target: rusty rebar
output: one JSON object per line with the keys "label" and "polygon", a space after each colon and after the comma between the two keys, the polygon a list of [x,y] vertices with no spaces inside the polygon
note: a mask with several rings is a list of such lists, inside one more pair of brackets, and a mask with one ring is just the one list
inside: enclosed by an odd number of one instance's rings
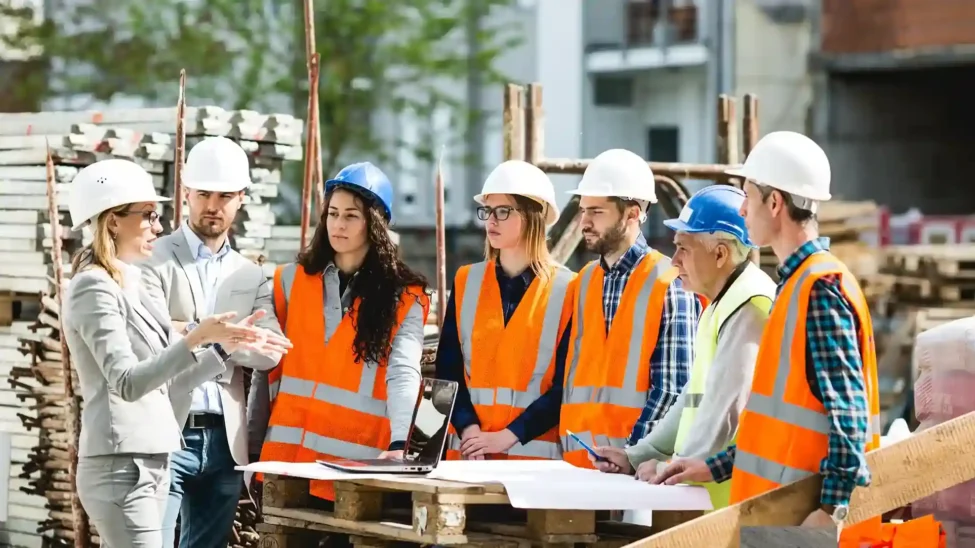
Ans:
{"label": "rusty rebar", "polygon": [[[58,326],[61,354],[61,366],[64,383],[64,395],[68,405],[66,426],[68,437],[68,476],[70,485],[74,487],[77,475],[78,449],[81,427],[79,402],[74,390],[71,369],[70,354],[63,328],[63,304],[62,293],[64,287],[62,233],[60,224],[55,171],[52,154],[48,143],[46,158],[47,200],[52,242],[51,255],[55,286],[53,297],[58,307]],[[72,519],[73,543],[76,548],[87,548],[90,544],[90,528],[87,516],[82,506],[76,489],[72,489],[70,496],[70,503]]]}
{"label": "rusty rebar", "polygon": [[182,222],[183,188],[183,176],[185,157],[185,94],[186,72],[184,68],[180,72],[179,91],[177,105],[177,113],[174,158],[174,209],[173,230],[177,229]]}
{"label": "rusty rebar", "polygon": [[437,279],[437,327],[442,328],[446,312],[446,301],[447,285],[445,239],[445,189],[442,164],[445,147],[442,147],[437,166],[435,181],[435,192],[436,206],[435,210],[436,224],[436,257]]}

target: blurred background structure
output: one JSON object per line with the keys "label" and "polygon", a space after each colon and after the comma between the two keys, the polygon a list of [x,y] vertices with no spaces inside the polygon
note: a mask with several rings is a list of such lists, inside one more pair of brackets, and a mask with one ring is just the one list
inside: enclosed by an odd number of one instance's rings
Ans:
{"label": "blurred background structure", "polygon": [[[381,166],[396,183],[395,225],[404,258],[434,280],[436,263],[434,174],[438,152],[445,146],[447,276],[482,255],[483,233],[472,200],[487,173],[502,159],[503,84],[538,82],[544,91],[545,155],[552,158],[591,158],[609,147],[628,148],[655,162],[718,163],[719,157],[718,95],[759,97],[761,134],[785,129],[807,133],[825,148],[832,163],[834,202],[822,209],[820,222],[873,298],[886,417],[914,420],[911,348],[916,332],[975,311],[975,196],[964,182],[975,167],[972,151],[975,104],[969,98],[975,61],[975,0],[318,0],[315,21],[317,49],[322,58],[319,96],[324,175],[366,158]],[[52,239],[41,150],[48,139],[56,150],[57,192],[63,195],[80,166],[107,155],[137,158],[156,176],[158,188],[171,192],[173,134],[179,70],[187,69],[187,142],[214,131],[238,139],[253,159],[254,184],[234,236],[236,246],[255,260],[286,263],[297,252],[307,88],[301,0],[0,0],[0,434],[0,488],[0,545],[32,547],[70,541],[60,436],[64,430],[56,309],[48,266]],[[670,251],[662,208],[655,206],[644,229],[653,245]],[[578,176],[553,175],[563,204]],[[256,532],[237,528],[231,545],[256,546]],[[580,251],[568,263],[575,269],[591,257]],[[81,242],[65,233],[66,252]],[[684,180],[691,192],[707,182]]]}

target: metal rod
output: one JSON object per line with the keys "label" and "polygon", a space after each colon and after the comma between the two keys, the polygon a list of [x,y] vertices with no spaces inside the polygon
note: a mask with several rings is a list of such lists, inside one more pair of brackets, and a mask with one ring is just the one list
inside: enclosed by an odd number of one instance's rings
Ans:
{"label": "metal rod", "polygon": [[179,91],[177,103],[177,112],[174,161],[174,210],[173,229],[178,229],[182,221],[183,189],[183,174],[185,151],[185,93],[186,73],[185,69],[181,69],[180,74]]}
{"label": "metal rod", "polygon": [[[62,255],[62,234],[60,226],[54,163],[49,144],[47,145],[46,170],[48,209],[52,239],[51,255],[55,286],[53,297],[58,307],[58,331],[60,340],[62,373],[64,381],[64,395],[68,403],[66,427],[68,438],[69,467],[68,473],[70,485],[75,485],[77,474],[79,436],[81,431],[79,402],[74,390],[71,371],[70,353],[63,328],[63,306],[62,293],[64,286]],[[76,488],[70,494],[72,522],[73,542],[75,548],[87,548],[91,542],[88,518],[82,506]]]}
{"label": "metal rod", "polygon": [[317,123],[316,117],[318,96],[317,91],[317,73],[317,64],[314,56],[317,51],[315,39],[314,10],[314,0],[303,0],[305,35],[306,63],[308,74],[309,91],[306,122],[305,148],[304,155],[305,159],[301,203],[300,238],[300,249],[304,250],[307,240],[310,223],[310,216],[313,196],[312,196],[316,175],[314,167],[316,160],[316,143],[317,135],[315,127]]}
{"label": "metal rod", "polygon": [[436,213],[436,257],[437,279],[437,315],[438,327],[442,328],[446,312],[446,301],[447,285],[445,239],[445,189],[442,165],[445,146],[441,150],[437,166],[435,181]]}
{"label": "metal rod", "polygon": [[[730,176],[724,172],[740,166],[734,165],[649,162],[647,163],[655,174],[677,179],[689,178],[722,181],[728,180]],[[535,165],[547,173],[558,174],[583,174],[592,159],[545,158]]]}
{"label": "metal rod", "polygon": [[310,125],[313,136],[312,156],[312,179],[315,191],[314,202],[318,219],[323,214],[324,200],[324,182],[322,162],[321,147],[320,109],[319,98],[320,64],[320,56],[317,52],[312,55],[310,77],[312,98],[311,103],[312,108]]}

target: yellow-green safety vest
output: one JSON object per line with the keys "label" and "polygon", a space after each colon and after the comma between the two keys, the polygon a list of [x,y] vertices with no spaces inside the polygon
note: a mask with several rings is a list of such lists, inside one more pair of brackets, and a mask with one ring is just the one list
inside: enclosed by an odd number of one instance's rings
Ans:
{"label": "yellow-green safety vest", "polygon": [[[690,379],[684,390],[684,403],[675,440],[675,457],[683,454],[683,446],[688,434],[693,427],[708,428],[712,425],[695,424],[695,419],[705,388],[708,375],[715,355],[719,333],[726,320],[740,308],[749,302],[755,305],[767,316],[771,308],[776,289],[776,283],[755,264],[749,262],[717,302],[711,302],[700,317],[694,347],[694,358]],[[710,482],[700,484],[708,490],[715,510],[728,506],[731,482],[726,481],[722,483]],[[737,433],[727,444],[734,444]]]}

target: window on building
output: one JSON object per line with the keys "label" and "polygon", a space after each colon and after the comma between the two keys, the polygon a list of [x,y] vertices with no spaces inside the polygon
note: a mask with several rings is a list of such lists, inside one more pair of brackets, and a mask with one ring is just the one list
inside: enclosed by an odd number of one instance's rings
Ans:
{"label": "window on building", "polygon": [[630,77],[612,76],[595,76],[592,80],[594,105],[598,107],[629,107],[633,105],[634,87],[634,79]]}
{"label": "window on building", "polygon": [[[652,162],[665,162],[670,163],[679,161],[679,126],[650,126],[647,131],[647,158]],[[650,244],[663,252],[669,253],[673,251],[672,240],[673,235],[670,230],[663,226],[663,221],[668,217],[659,204],[652,205],[648,213],[648,219],[645,228],[647,237]]]}
{"label": "window on building", "polygon": [[649,126],[647,136],[647,155],[650,161],[659,162],[679,162],[679,128],[675,126]]}

